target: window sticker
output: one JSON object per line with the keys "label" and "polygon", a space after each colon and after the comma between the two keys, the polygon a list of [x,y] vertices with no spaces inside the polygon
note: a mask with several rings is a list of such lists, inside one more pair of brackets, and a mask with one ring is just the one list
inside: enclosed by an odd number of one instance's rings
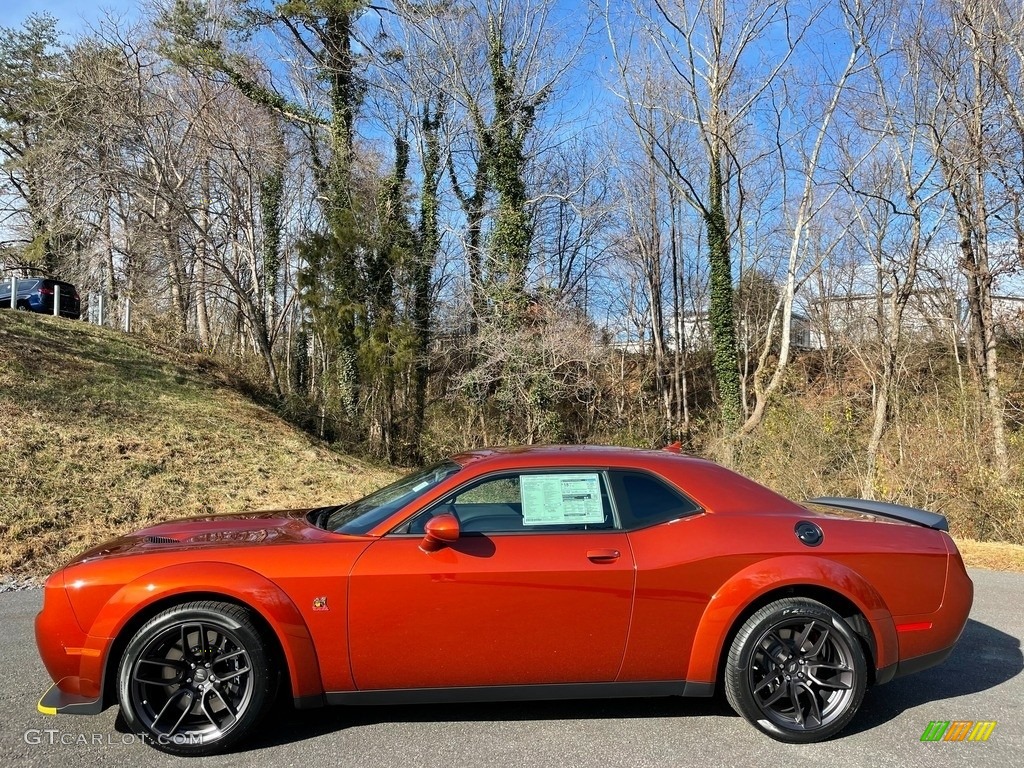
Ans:
{"label": "window sticker", "polygon": [[522,475],[521,486],[524,525],[550,525],[600,523],[604,522],[604,512],[600,489],[600,482],[598,473]]}

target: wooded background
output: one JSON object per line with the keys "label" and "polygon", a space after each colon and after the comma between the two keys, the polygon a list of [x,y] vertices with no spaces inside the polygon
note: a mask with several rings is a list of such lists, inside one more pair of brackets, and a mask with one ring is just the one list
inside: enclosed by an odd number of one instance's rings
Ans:
{"label": "wooded background", "polygon": [[47,16],[31,16],[18,28],[0,30],[0,262],[7,273],[57,275],[104,299],[110,325],[231,362],[254,388],[295,422],[347,449],[408,466],[469,445],[545,442],[605,442],[656,447],[677,440],[791,493],[843,492],[937,507],[970,535],[1024,542],[1022,316],[1024,153],[1024,7],[1010,0],[842,0],[836,2],[637,0],[591,5],[545,0],[286,0],[160,0],[124,17],[107,16],[71,39]]}

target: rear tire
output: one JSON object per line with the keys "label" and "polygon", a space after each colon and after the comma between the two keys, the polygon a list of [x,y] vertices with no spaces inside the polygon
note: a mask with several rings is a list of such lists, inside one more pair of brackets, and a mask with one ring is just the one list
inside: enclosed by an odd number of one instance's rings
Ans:
{"label": "rear tire", "polygon": [[760,609],[744,622],[730,648],[724,676],[726,696],[733,709],[755,727],[775,739],[786,743],[814,743],[832,738],[846,727],[859,709],[866,689],[867,663],[858,637],[842,617],[823,603],[804,598],[788,598],[771,603]]}
{"label": "rear tire", "polygon": [[235,604],[206,601],[182,604],[163,611],[140,628],[129,643],[119,669],[118,699],[126,725],[152,746],[167,753],[190,756],[207,755],[226,750],[252,732],[273,704],[279,679],[269,646],[247,610]]}

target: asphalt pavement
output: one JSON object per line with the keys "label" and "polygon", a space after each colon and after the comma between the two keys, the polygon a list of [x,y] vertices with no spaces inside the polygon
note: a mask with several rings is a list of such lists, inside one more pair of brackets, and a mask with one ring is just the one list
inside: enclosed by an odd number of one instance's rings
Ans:
{"label": "asphalt pavement", "polygon": [[[517,766],[543,768],[677,766],[875,766],[989,766],[1024,768],[1024,682],[1021,640],[1024,635],[1024,575],[972,570],[977,595],[971,617],[954,654],[941,666],[870,690],[853,725],[838,738],[825,744],[793,746],[773,742],[746,724],[721,699],[665,699],[465,705],[336,708],[276,714],[256,738],[231,754],[191,760],[163,755],[123,730],[114,707],[97,716],[44,716],[36,712],[36,700],[50,683],[35,650],[31,624],[42,600],[38,589],[0,594],[0,671],[0,766],[149,766],[178,765],[271,768],[328,766],[486,768]],[[996,721],[987,742],[921,742],[921,737],[931,721]]]}

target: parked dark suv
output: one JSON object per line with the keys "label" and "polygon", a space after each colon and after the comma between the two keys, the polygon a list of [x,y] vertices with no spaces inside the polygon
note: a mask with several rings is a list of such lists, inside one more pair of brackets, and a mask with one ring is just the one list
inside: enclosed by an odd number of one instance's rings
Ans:
{"label": "parked dark suv", "polygon": [[[80,296],[74,285],[66,282],[44,278],[17,279],[16,309],[21,310],[53,315],[55,288],[59,285],[60,299],[60,316],[80,320]],[[0,279],[0,308],[11,308],[11,279]]]}

